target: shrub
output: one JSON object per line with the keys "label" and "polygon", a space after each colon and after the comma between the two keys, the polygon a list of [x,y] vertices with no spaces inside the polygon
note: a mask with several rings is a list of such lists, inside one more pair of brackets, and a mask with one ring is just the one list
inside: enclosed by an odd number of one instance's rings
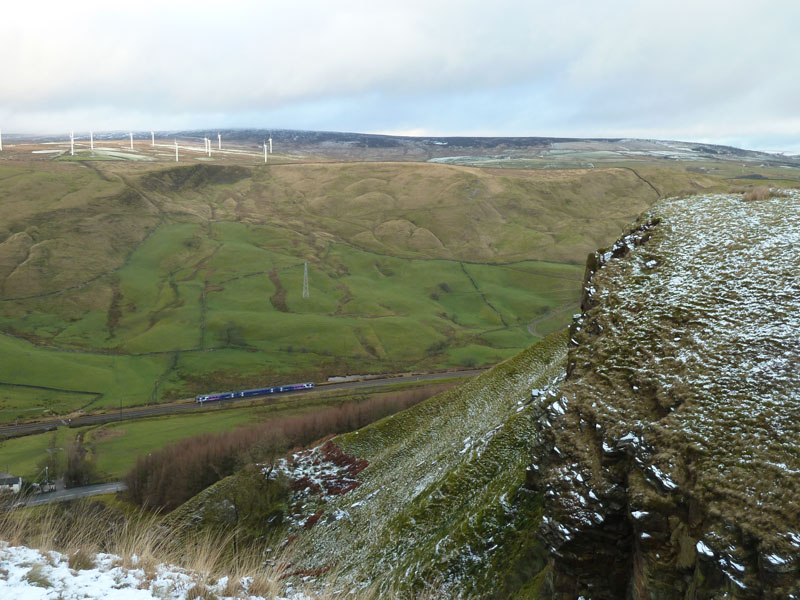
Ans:
{"label": "shrub", "polygon": [[94,462],[88,458],[86,449],[83,446],[79,437],[76,437],[73,441],[66,449],[66,466],[64,474],[65,481],[67,488],[86,485],[90,483],[95,479],[96,473],[96,466]]}
{"label": "shrub", "polygon": [[125,477],[128,497],[134,502],[142,506],[172,510],[206,488],[252,462],[269,462],[294,447],[302,447],[329,435],[351,431],[407,408],[453,385],[443,384],[437,386],[413,389],[402,392],[381,395],[307,414],[276,419],[255,426],[243,427],[218,434],[204,434],[183,439],[160,450],[139,458]]}

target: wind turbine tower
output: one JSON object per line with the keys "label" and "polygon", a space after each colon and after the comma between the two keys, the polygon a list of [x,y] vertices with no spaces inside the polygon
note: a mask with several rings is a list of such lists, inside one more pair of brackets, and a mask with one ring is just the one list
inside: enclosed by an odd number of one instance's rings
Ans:
{"label": "wind turbine tower", "polygon": [[269,153],[271,154],[273,152],[272,139],[270,136],[269,141]]}
{"label": "wind turbine tower", "polygon": [[2,150],[2,132],[0,129],[0,153]]}
{"label": "wind turbine tower", "polygon": [[90,149],[93,153],[94,148],[93,139],[93,132],[94,131],[90,130]]}
{"label": "wind turbine tower", "polygon": [[176,162],[179,162],[178,147],[177,139],[176,138],[174,142],[175,148],[175,158]]}
{"label": "wind turbine tower", "polygon": [[218,150],[221,150],[221,133],[218,133]]}
{"label": "wind turbine tower", "polygon": [[155,147],[154,131],[151,131],[151,146]]}
{"label": "wind turbine tower", "polygon": [[302,299],[309,299],[308,271],[308,265],[306,261],[304,264],[304,275],[303,284]]}
{"label": "wind turbine tower", "polygon": [[74,156],[74,132],[70,131],[70,152],[71,156]]}
{"label": "wind turbine tower", "polygon": [[133,133],[131,132],[129,133],[130,137],[130,150],[134,150],[133,141]]}
{"label": "wind turbine tower", "polygon": [[264,144],[264,159],[265,165],[267,162],[267,153],[268,149],[266,141]]}

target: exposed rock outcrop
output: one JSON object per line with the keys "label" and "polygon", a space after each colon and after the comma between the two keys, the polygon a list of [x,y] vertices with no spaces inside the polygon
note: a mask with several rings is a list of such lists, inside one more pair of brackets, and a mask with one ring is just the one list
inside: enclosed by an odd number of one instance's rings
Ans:
{"label": "exposed rock outcrop", "polygon": [[800,599],[800,253],[800,192],[747,204],[738,196],[711,196],[665,200],[640,219],[638,226],[611,248],[589,257],[581,315],[572,324],[567,376],[558,397],[541,416],[541,437],[527,483],[545,493],[542,534],[551,548],[551,588],[557,599]]}

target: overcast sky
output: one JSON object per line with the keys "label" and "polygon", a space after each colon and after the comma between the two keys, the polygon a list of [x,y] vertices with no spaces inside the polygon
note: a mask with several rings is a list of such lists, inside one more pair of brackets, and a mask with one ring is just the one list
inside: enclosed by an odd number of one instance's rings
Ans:
{"label": "overcast sky", "polygon": [[800,3],[796,0],[636,0],[451,0],[261,0],[65,1],[30,1],[4,3],[0,31],[0,128],[4,132],[48,132],[119,129],[128,130],[251,127],[394,133],[414,135],[479,135],[667,138],[732,144],[752,149],[800,151]]}

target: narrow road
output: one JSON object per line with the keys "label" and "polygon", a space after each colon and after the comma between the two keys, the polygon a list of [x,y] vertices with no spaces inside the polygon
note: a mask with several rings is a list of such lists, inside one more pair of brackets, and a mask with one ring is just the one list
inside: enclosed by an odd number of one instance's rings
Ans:
{"label": "narrow road", "polygon": [[50,492],[34,496],[21,502],[23,506],[36,506],[58,502],[71,500],[98,495],[119,492],[127,488],[124,482],[119,481],[110,483],[90,485]]}
{"label": "narrow road", "polygon": [[255,396],[212,402],[202,407],[192,400],[177,403],[139,407],[110,412],[87,415],[69,420],[57,419],[14,425],[0,426],[0,439],[36,434],[53,430],[60,426],[77,427],[101,424],[118,421],[144,418],[190,411],[195,412],[214,410],[222,406],[229,406],[236,403],[251,401],[258,398],[297,396],[303,394],[332,391],[375,388],[421,381],[433,381],[441,379],[471,377],[484,371],[484,368],[449,372],[390,376],[377,378],[320,385],[314,388],[263,396]]}

